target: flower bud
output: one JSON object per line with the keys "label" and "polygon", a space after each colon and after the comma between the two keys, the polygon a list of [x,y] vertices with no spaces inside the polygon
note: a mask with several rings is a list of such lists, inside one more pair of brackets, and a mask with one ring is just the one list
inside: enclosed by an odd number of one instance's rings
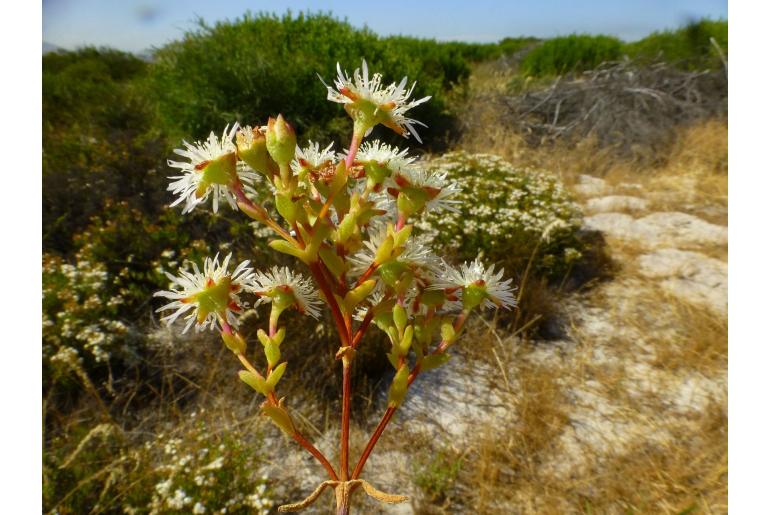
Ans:
{"label": "flower bud", "polygon": [[255,127],[249,131],[248,127],[243,129],[236,134],[238,157],[256,171],[268,176],[272,176],[271,169],[276,165],[271,163],[271,159],[267,149],[266,135],[260,129]]}
{"label": "flower bud", "polygon": [[271,158],[280,165],[284,165],[288,166],[295,156],[296,144],[296,135],[293,128],[285,121],[280,113],[277,118],[270,118],[268,122],[268,128],[266,138],[266,146]]}

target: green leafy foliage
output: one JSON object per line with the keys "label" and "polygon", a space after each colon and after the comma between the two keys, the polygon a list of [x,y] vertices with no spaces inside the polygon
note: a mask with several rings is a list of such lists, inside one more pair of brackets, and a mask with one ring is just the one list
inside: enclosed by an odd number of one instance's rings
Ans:
{"label": "green leafy foliage", "polygon": [[542,41],[534,37],[519,37],[513,38],[509,37],[503,39],[496,45],[499,50],[499,55],[513,55],[525,51]]}
{"label": "green leafy foliage", "polygon": [[559,75],[571,72],[580,72],[594,68],[603,62],[616,60],[622,57],[623,45],[617,38],[602,35],[596,36],[572,34],[568,36],[549,39],[528,53],[521,63],[521,71],[524,75],[536,77]]}
{"label": "green leafy foliage", "polygon": [[125,200],[146,212],[158,212],[165,199],[165,174],[157,171],[164,162],[167,150],[165,142],[157,133],[154,127],[151,96],[143,95],[139,84],[147,70],[148,64],[131,55],[113,50],[86,48],[76,52],[46,54],[43,58],[43,243],[45,248],[67,253],[73,250],[72,235],[83,229],[92,216],[100,212],[105,199]]}
{"label": "green leafy foliage", "polygon": [[152,90],[158,95],[160,111],[164,125],[173,134],[203,137],[213,128],[237,121],[244,123],[263,123],[280,108],[284,116],[296,125],[297,132],[312,140],[345,140],[349,138],[349,123],[343,111],[325,99],[325,89],[318,75],[331,85],[337,62],[350,73],[366,59],[371,70],[382,71],[385,81],[399,81],[404,75],[418,82],[413,97],[432,96],[432,101],[421,106],[415,116],[430,127],[424,134],[426,142],[433,140],[450,127],[451,90],[466,80],[470,73],[469,60],[481,59],[494,50],[483,46],[459,43],[444,43],[407,37],[380,37],[367,29],[356,29],[349,24],[324,14],[274,15],[259,13],[211,26],[200,20],[197,30],[157,51],[151,73]]}
{"label": "green leafy foliage", "polygon": [[702,69],[706,68],[717,69],[723,65],[717,49],[711,41],[712,37],[726,57],[728,52],[728,24],[726,20],[711,20],[705,19],[696,22],[692,22],[681,28],[674,30],[656,32],[636,42],[630,43],[625,46],[625,51],[629,56],[642,62],[656,62],[662,60],[676,64],[687,69]]}

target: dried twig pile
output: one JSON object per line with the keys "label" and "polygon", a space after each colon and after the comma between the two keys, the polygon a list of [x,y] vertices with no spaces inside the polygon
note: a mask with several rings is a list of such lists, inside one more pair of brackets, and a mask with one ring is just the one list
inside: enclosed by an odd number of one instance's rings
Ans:
{"label": "dried twig pile", "polygon": [[601,147],[612,147],[625,156],[641,157],[652,156],[671,142],[674,129],[679,125],[714,116],[724,116],[727,112],[727,78],[724,71],[684,71],[664,62],[649,66],[639,66],[629,61],[604,63],[596,69],[577,76],[560,77],[549,88],[526,92],[517,96],[505,96],[490,100],[497,105],[501,123],[507,125],[523,135],[530,144],[537,145],[561,139],[573,143],[592,136]]}

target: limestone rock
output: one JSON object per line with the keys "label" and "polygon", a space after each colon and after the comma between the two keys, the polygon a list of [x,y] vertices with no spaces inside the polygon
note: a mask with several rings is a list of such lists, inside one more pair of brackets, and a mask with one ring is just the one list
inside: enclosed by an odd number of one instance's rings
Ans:
{"label": "limestone rock", "polygon": [[611,196],[598,197],[589,199],[586,205],[587,211],[596,213],[603,212],[632,211],[642,211],[647,209],[648,203],[645,199],[633,196],[619,195],[609,195]]}
{"label": "limestone rock", "polygon": [[657,212],[638,219],[623,213],[601,213],[584,218],[584,228],[600,231],[611,237],[626,240],[635,241],[647,248],[655,248],[663,246],[672,247],[682,247],[704,245],[727,245],[728,232],[726,227],[709,223],[695,216],[678,212]]}
{"label": "limestone rock", "polygon": [[608,188],[607,182],[599,178],[587,175],[579,175],[578,182],[573,189],[579,194],[587,197],[598,196],[607,192]]}
{"label": "limestone rock", "polygon": [[638,258],[639,271],[646,277],[656,279],[662,279],[661,285],[667,292],[690,302],[706,305],[718,313],[726,314],[727,306],[727,264],[721,261],[696,252],[687,251],[671,248],[664,248],[643,255]]}

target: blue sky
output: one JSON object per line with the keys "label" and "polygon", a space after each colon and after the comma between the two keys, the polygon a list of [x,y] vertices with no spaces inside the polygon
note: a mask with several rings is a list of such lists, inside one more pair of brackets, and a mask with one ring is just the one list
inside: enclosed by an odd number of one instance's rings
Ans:
{"label": "blue sky", "polygon": [[238,17],[248,10],[285,13],[288,8],[294,11],[328,11],[358,27],[365,25],[381,35],[399,34],[447,40],[494,42],[503,38],[527,35],[548,37],[573,33],[603,33],[617,36],[625,40],[636,40],[655,30],[678,27],[689,19],[702,17],[727,18],[727,0],[599,0],[591,1],[547,0],[531,1],[453,0],[315,1],[251,0],[166,0],[160,1],[122,0],[43,0],[43,40],[69,49],[84,45],[106,45],[125,50],[139,52],[181,37],[198,15],[210,22]]}

